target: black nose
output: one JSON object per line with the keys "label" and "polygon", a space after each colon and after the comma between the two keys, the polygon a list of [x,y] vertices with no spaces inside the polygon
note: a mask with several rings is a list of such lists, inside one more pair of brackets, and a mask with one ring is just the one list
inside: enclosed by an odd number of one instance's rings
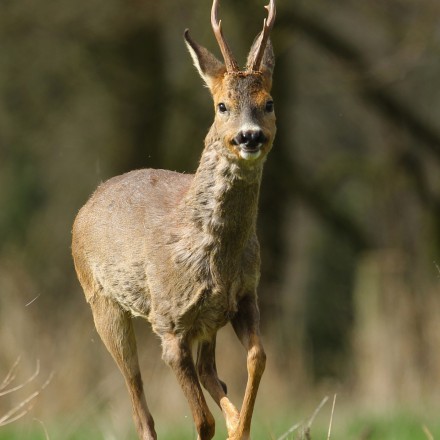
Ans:
{"label": "black nose", "polygon": [[262,131],[263,130],[247,130],[243,131],[240,131],[234,139],[234,144],[245,146],[245,148],[250,150],[255,149],[266,141],[266,137]]}

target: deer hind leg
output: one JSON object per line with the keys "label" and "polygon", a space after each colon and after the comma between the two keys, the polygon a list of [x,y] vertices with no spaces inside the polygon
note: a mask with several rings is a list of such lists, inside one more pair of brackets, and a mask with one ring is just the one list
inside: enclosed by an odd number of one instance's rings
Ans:
{"label": "deer hind leg", "polygon": [[116,362],[124,377],[131,399],[134,420],[138,434],[140,440],[156,440],[157,436],[154,427],[154,422],[147,405],[144,394],[142,380],[139,367],[136,342],[130,314],[109,298],[95,296],[90,302],[94,318],[95,325],[98,332],[106,347]]}
{"label": "deer hind leg", "polygon": [[214,336],[212,340],[207,342],[200,342],[197,355],[197,363],[196,361],[200,381],[204,387],[206,389],[217,404],[221,408],[225,418],[228,433],[234,432],[237,428],[239,417],[239,413],[235,407],[227,397],[227,390],[226,386],[218,377],[215,360],[215,354],[216,336]]}
{"label": "deer hind leg", "polygon": [[239,421],[236,431],[229,436],[229,440],[246,440],[250,438],[250,429],[253,410],[260,381],[265,368],[266,356],[262,344],[259,331],[259,312],[256,300],[256,296],[251,295],[246,297],[240,302],[238,311],[232,322],[233,327],[239,339],[247,351],[247,362],[248,378],[242,405],[240,412]]}
{"label": "deer hind leg", "polygon": [[197,375],[192,356],[191,345],[184,338],[170,334],[162,335],[163,356],[163,360],[172,368],[183,391],[191,409],[194,421],[198,434],[198,440],[209,440],[213,438],[215,430],[215,421],[206,403]]}

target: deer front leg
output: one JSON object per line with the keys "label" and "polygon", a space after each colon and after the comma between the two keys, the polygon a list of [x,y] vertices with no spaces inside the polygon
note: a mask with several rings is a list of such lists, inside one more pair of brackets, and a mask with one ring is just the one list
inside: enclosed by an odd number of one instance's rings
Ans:
{"label": "deer front leg", "polygon": [[172,334],[168,334],[162,337],[163,356],[164,361],[172,368],[183,391],[188,401],[193,417],[198,434],[198,440],[210,440],[214,436],[215,428],[215,421],[206,403],[197,375],[192,356],[191,347],[187,340],[181,337]]}
{"label": "deer front leg", "polygon": [[135,336],[130,314],[124,310],[116,303],[110,299],[96,295],[90,302],[96,328],[102,340],[116,362],[125,379],[128,390],[131,398],[133,415],[134,420],[138,434],[139,440],[156,440],[157,436],[154,427],[154,422],[147,405],[145,398],[139,366]]}
{"label": "deer front leg", "polygon": [[240,302],[238,311],[232,322],[233,327],[239,339],[247,351],[247,362],[248,378],[242,405],[240,412],[238,425],[235,431],[229,435],[229,440],[248,440],[250,437],[250,429],[253,410],[260,381],[265,368],[266,356],[262,344],[259,329],[259,313],[256,295],[249,295]]}
{"label": "deer front leg", "polygon": [[227,395],[227,388],[225,383],[221,381],[218,377],[215,360],[215,353],[216,337],[215,334],[211,341],[203,342],[199,344],[196,363],[200,380],[205,389],[209,392],[211,396],[221,409],[225,418],[228,433],[234,432],[238,425],[239,415],[238,411],[228,398]]}

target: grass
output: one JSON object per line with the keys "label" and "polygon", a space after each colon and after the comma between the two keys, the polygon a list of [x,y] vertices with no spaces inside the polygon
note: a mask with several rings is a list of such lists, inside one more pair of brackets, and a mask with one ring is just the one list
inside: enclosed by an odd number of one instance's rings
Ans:
{"label": "grass", "polygon": [[383,419],[377,416],[370,418],[361,418],[351,423],[347,431],[347,438],[356,438],[364,440],[423,440],[440,439],[440,420],[427,422],[423,421],[411,414],[402,413],[393,415],[391,418]]}
{"label": "grass", "polygon": [[[423,440],[440,439],[440,419],[424,420],[412,414],[400,412],[387,416],[378,416],[342,417],[346,420],[338,420],[338,410],[336,406],[331,436],[329,438],[329,410],[324,414],[324,409],[312,424],[309,438],[313,440]],[[26,423],[21,422],[0,428],[0,440],[87,440],[105,440],[117,437],[106,437],[98,428],[88,427],[83,427],[77,432],[66,438],[62,433],[62,428],[53,429],[52,425],[46,426],[48,437],[39,422],[34,420]],[[260,420],[255,420],[252,440],[279,440],[294,423],[289,424],[286,420],[276,420],[269,429],[267,425],[262,425]],[[190,427],[167,427],[168,432],[159,429],[159,440],[193,440],[197,438]],[[300,428],[284,437],[284,440],[308,440],[307,436],[300,436]],[[219,427],[215,439],[227,439],[224,430]],[[136,440],[135,434],[119,440]]]}
{"label": "grass", "polygon": [[[440,439],[440,420],[425,420],[412,414],[404,412],[400,412],[386,416],[364,416],[349,418],[338,423],[332,428],[331,437],[328,436],[328,428],[321,422],[313,426],[311,430],[311,438],[314,440],[327,440],[329,437],[334,440],[427,440]],[[288,440],[298,440],[298,437],[292,436]],[[338,417],[337,410],[334,418]]]}

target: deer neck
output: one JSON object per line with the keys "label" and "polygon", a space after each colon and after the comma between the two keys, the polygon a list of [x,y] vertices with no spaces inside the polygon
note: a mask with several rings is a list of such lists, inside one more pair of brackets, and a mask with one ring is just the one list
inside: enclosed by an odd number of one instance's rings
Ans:
{"label": "deer neck", "polygon": [[236,257],[240,257],[251,235],[255,233],[259,191],[262,172],[262,164],[250,164],[244,163],[233,157],[225,157],[224,149],[212,129],[206,138],[205,146],[200,163],[190,187],[183,202],[183,210],[182,214],[196,234],[201,233],[206,246],[219,258],[234,261]]}

